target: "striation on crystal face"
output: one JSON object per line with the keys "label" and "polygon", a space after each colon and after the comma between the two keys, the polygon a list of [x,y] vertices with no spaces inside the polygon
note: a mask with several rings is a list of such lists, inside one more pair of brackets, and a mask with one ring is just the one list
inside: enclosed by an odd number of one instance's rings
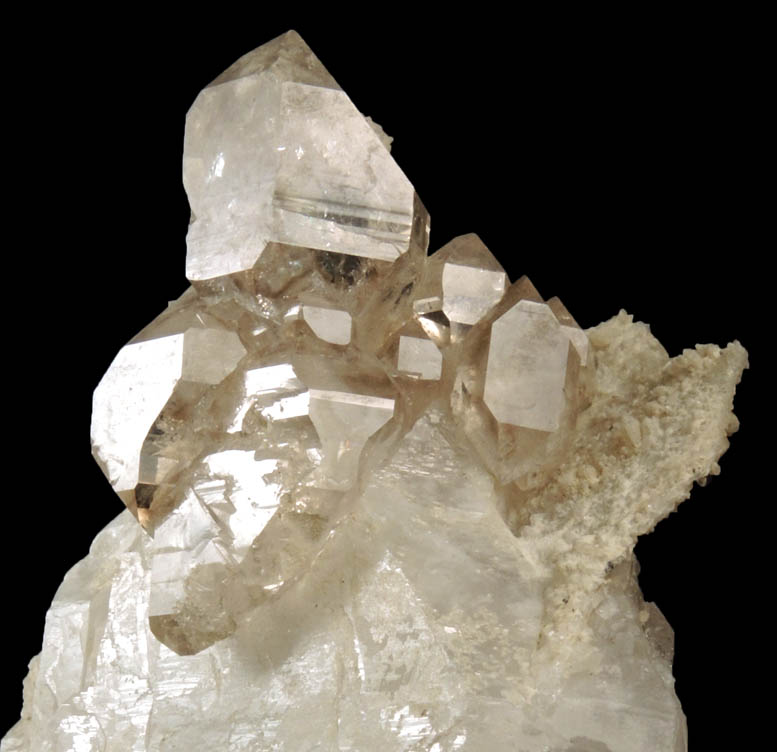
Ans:
{"label": "striation on crystal face", "polygon": [[623,313],[585,332],[556,297],[545,301],[526,276],[513,282],[476,234],[458,237],[427,257],[428,218],[412,187],[390,156],[390,138],[357,110],[297,34],[291,31],[243,57],[201,93],[187,116],[184,177],[192,209],[186,263],[192,287],[121,350],[95,391],[92,426],[93,454],[127,510],[97,536],[88,557],[69,572],[48,613],[42,653],[31,662],[22,721],[3,739],[0,749],[179,750],[467,750],[681,752],[687,748],[685,720],[673,689],[670,628],[656,607],[642,602],[632,545],[689,494],[691,484],[719,471],[717,463],[738,423],[731,412],[734,390],[748,359],[741,345],[700,346],[671,359],[645,326]]}
{"label": "striation on crystal face", "polygon": [[274,243],[351,254],[357,257],[392,262],[421,241],[426,217],[412,186],[390,156],[382,134],[363,117],[295,31],[287,33],[242,58],[199,94],[187,117],[183,178],[193,213],[188,235],[187,277],[194,282],[252,269],[269,243]]}

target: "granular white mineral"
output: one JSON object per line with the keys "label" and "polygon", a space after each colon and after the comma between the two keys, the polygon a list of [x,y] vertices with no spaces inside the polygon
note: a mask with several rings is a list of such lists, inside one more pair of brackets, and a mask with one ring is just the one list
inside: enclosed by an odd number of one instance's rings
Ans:
{"label": "granular white mineral", "polygon": [[243,57],[198,96],[187,117],[183,175],[192,210],[186,267],[192,287],[121,350],[94,393],[92,439],[95,458],[127,508],[97,537],[88,556],[68,573],[47,615],[42,653],[30,663],[22,718],[1,743],[2,752],[342,751],[361,752],[683,752],[687,747],[685,719],[672,685],[672,632],[657,608],[644,602],[637,586],[633,545],[688,496],[693,483],[720,471],[717,463],[738,423],[732,412],[734,389],[748,360],[740,344],[698,346],[671,360],[647,329],[625,313],[584,332],[558,299],[544,300],[528,279],[511,280],[477,235],[458,237],[427,258],[428,217],[412,186],[390,155],[388,136],[358,111],[298,35],[291,31]]}

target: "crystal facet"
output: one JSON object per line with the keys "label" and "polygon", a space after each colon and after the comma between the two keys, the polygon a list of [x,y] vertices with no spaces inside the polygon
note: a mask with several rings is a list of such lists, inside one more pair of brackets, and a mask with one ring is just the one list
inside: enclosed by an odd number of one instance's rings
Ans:
{"label": "crystal facet", "polygon": [[183,179],[193,212],[188,237],[187,275],[190,280],[205,280],[252,269],[270,242],[361,256],[391,262],[409,250],[419,227],[426,223],[411,184],[395,164],[377,130],[360,113],[297,34],[291,31],[243,58],[198,95],[187,116]]}
{"label": "crystal facet", "polygon": [[483,400],[498,421],[510,425],[548,432],[558,430],[565,399],[564,386],[566,377],[569,341],[550,308],[544,304],[522,299],[492,323]]}
{"label": "crystal facet", "polygon": [[416,292],[414,310],[433,338],[443,339],[437,332],[435,322],[444,322],[445,334],[456,341],[487,314],[502,298],[509,281],[505,271],[476,234],[470,234],[455,238],[430,256]]}

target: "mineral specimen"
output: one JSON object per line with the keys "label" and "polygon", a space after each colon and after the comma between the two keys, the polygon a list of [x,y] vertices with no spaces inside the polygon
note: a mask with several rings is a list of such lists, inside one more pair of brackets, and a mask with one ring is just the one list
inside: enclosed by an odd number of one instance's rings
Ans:
{"label": "mineral specimen", "polygon": [[22,719],[2,741],[1,750],[269,750],[605,752],[680,752],[687,748],[685,720],[672,686],[672,632],[656,607],[643,602],[636,581],[633,543],[688,496],[692,483],[715,473],[736,421],[731,411],[734,389],[747,362],[742,346],[700,346],[671,360],[646,327],[624,313],[585,332],[557,298],[545,301],[526,277],[513,282],[476,234],[456,238],[427,258],[428,217],[413,188],[390,156],[390,141],[379,126],[362,116],[296,33],[290,32],[243,57],[200,94],[187,117],[183,176],[192,208],[186,267],[191,287],[121,350],[94,393],[92,440],[95,457],[127,509],[96,538],[88,557],[67,574],[48,614],[42,653],[30,663]]}

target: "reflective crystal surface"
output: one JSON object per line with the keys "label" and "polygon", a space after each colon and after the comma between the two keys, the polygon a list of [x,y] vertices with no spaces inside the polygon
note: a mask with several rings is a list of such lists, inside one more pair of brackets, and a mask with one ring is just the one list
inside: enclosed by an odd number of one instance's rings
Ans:
{"label": "reflective crystal surface", "polygon": [[500,423],[542,431],[551,432],[558,429],[564,405],[564,387],[566,378],[569,341],[549,306],[528,300],[521,300],[492,323],[483,399],[490,411]]}
{"label": "reflective crystal surface", "polygon": [[304,319],[319,338],[330,343],[345,345],[351,341],[352,316],[346,311],[309,305],[304,305],[301,310]]}
{"label": "reflective crystal surface", "polygon": [[424,380],[438,380],[442,372],[442,355],[433,341],[420,337],[400,335],[399,340],[397,363],[398,370],[409,375],[412,375]]}
{"label": "reflective crystal surface", "polygon": [[647,328],[624,313],[585,331],[557,297],[545,301],[527,276],[513,281],[476,234],[454,238],[427,257],[428,216],[388,149],[392,139],[358,110],[294,31],[245,55],[197,96],[186,121],[184,180],[192,210],[185,267],[192,286],[120,351],[93,394],[93,455],[127,509],[96,538],[89,555],[68,574],[48,613],[42,653],[31,662],[23,718],[1,743],[0,750],[263,751],[590,752],[686,751],[685,719],[672,687],[672,631],[655,606],[643,602],[636,580],[632,545],[688,496],[692,483],[714,473],[737,423],[731,411],[734,389],[748,360],[740,344],[699,346],[671,360]]}
{"label": "reflective crystal surface", "polygon": [[331,251],[391,262],[408,251],[427,220],[415,197],[413,188],[391,157],[384,139],[374,125],[361,115],[296,32],[292,31],[248,54],[201,92],[187,115],[183,178],[193,213],[188,235],[187,275],[190,280],[203,280],[252,269],[270,242]]}
{"label": "reflective crystal surface", "polygon": [[[502,267],[476,234],[469,234],[455,238],[430,256],[416,291],[414,309],[420,321],[431,337],[443,342],[450,338],[456,342],[475,324],[479,322],[502,298],[509,281]],[[445,334],[437,334],[436,325],[444,326]]]}

